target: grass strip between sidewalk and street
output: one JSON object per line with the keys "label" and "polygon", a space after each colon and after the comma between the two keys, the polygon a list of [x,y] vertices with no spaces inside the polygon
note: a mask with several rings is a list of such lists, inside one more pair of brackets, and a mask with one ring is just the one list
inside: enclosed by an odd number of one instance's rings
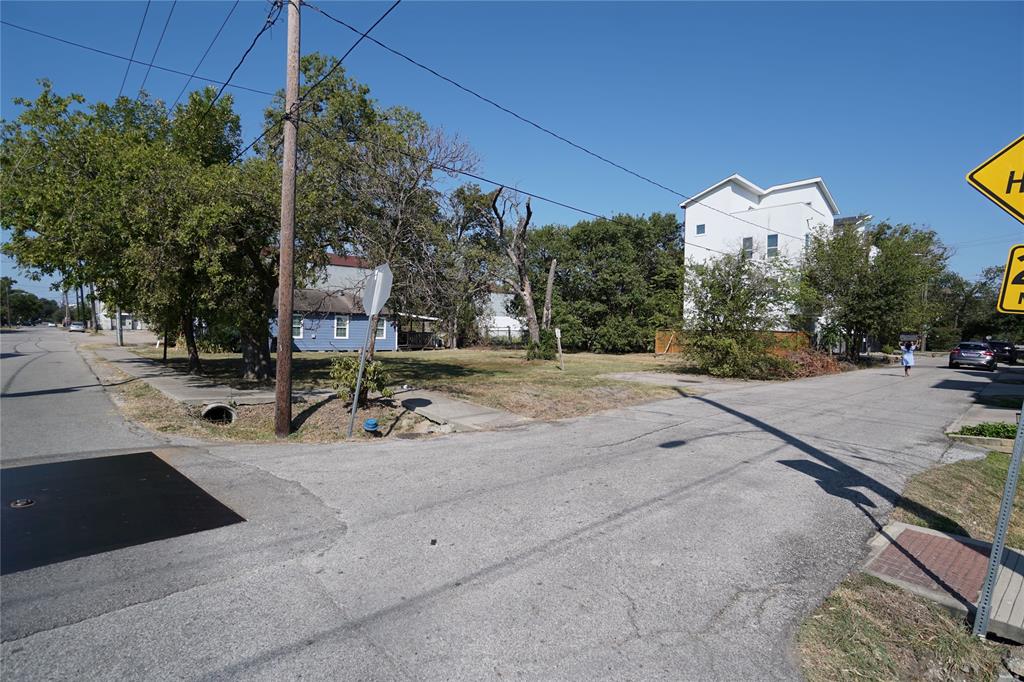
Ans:
{"label": "grass strip between sidewalk and street", "polygon": [[[812,682],[841,679],[884,680],[995,680],[999,674],[1001,658],[1009,647],[971,636],[968,624],[942,607],[871,576],[858,572],[845,579],[801,625],[797,643],[804,676]],[[991,542],[1011,456],[993,451],[981,459],[960,461],[930,469],[911,478],[893,511],[892,520]],[[1006,544],[1018,548],[1024,547],[1024,495],[1018,488]]]}

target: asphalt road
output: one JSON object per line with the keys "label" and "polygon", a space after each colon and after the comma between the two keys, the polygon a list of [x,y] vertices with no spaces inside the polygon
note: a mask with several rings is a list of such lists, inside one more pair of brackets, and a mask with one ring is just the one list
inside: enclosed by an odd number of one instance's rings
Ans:
{"label": "asphalt road", "polygon": [[908,380],[897,367],[785,383],[748,386],[573,419],[499,431],[353,446],[237,445],[159,450],[163,457],[249,521],[241,524],[4,576],[3,667],[4,679],[445,679],[653,679],[680,680],[799,679],[793,644],[800,620],[865,556],[866,544],[908,476],[954,454],[941,433],[993,376],[969,370],[950,370],[924,358]]}
{"label": "asphalt road", "polygon": [[86,455],[91,452],[106,452],[116,449],[142,448],[168,443],[168,439],[156,436],[125,422],[94,375],[75,348],[75,344],[89,341],[85,334],[71,334],[59,328],[27,327],[18,330],[0,332],[0,461],[4,466]]}

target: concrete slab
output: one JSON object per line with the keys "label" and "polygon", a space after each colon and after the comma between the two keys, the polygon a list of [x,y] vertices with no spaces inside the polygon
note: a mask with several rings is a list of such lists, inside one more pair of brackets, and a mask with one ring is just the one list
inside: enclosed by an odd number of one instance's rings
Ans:
{"label": "concrete slab", "polygon": [[456,399],[434,391],[414,389],[397,392],[395,397],[404,408],[416,413],[437,424],[449,424],[453,431],[472,431],[487,430],[523,424],[529,422],[528,418],[502,410],[478,405]]}
{"label": "concrete slab", "polygon": [[[881,579],[937,603],[955,613],[972,619],[987,570],[990,544],[973,539],[893,521],[871,540],[872,549],[864,566],[864,571]],[[1006,548],[994,592],[989,628],[990,633],[1019,643],[1024,642],[1024,557],[1020,550]]]}
{"label": "concrete slab", "polygon": [[654,385],[676,387],[690,393],[699,392],[703,389],[712,388],[716,390],[732,387],[738,388],[756,386],[767,382],[752,380],[729,379],[697,374],[685,374],[666,372],[637,371],[633,372],[612,373],[600,375],[602,378]]}

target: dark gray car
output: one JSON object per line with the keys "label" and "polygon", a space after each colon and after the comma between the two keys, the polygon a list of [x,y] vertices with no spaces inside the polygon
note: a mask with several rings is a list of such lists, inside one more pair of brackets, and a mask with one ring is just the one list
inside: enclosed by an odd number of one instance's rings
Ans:
{"label": "dark gray car", "polygon": [[997,361],[994,350],[985,342],[960,342],[949,354],[949,368],[956,368],[962,365],[982,368],[991,371],[995,370]]}
{"label": "dark gray car", "polygon": [[992,340],[987,342],[995,353],[997,361],[1007,364],[1015,364],[1017,357],[1017,351],[1012,343],[1005,341]]}

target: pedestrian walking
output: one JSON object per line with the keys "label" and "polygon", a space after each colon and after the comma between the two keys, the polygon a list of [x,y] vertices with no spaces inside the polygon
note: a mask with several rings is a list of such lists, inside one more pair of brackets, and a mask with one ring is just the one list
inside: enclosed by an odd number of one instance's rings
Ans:
{"label": "pedestrian walking", "polygon": [[904,368],[904,376],[909,378],[911,369],[915,363],[914,352],[917,348],[917,345],[909,341],[903,343],[901,363]]}

